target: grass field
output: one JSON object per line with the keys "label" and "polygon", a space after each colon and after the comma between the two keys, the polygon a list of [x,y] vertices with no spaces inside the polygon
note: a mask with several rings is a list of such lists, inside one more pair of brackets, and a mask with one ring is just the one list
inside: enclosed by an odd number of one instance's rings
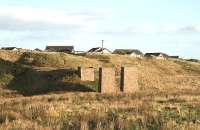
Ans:
{"label": "grass field", "polygon": [[[92,55],[84,56],[78,56],[61,53],[23,53],[8,51],[4,51],[0,50],[0,129],[34,129],[49,130],[54,129],[73,130],[122,130],[141,130],[164,130],[168,129],[183,130],[200,129],[200,63],[195,63],[182,60],[177,60],[169,59],[167,60],[143,59],[132,58],[127,56],[109,55],[97,56]],[[81,82],[76,71],[78,66],[93,66],[97,73],[98,67],[114,67],[118,73],[121,66],[134,66],[138,68],[139,72],[139,82],[140,91],[134,94],[103,95],[95,92],[97,89],[98,79],[94,82]]]}

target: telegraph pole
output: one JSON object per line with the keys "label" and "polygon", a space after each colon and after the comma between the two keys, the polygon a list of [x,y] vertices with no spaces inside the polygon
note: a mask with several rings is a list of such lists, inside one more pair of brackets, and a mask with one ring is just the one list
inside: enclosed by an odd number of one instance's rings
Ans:
{"label": "telegraph pole", "polygon": [[102,53],[103,55],[104,44],[104,40],[102,40]]}

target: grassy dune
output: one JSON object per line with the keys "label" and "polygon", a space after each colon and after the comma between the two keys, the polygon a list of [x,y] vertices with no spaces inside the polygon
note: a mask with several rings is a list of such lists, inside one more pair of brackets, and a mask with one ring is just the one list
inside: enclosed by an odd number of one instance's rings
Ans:
{"label": "grassy dune", "polygon": [[176,95],[176,92],[168,93],[163,92],[161,93],[147,93],[141,92],[134,95],[102,95],[95,93],[76,93],[56,94],[13,99],[1,99],[0,108],[0,128],[2,130],[11,128],[15,129],[19,129],[52,130],[50,129],[77,130],[81,129],[84,130],[110,130],[116,130],[120,129],[125,130],[161,130],[159,129],[166,130],[168,129],[173,130],[198,130],[200,127],[200,100],[199,93],[184,92],[179,91]]}
{"label": "grassy dune", "polygon": [[[96,130],[111,129],[122,129],[126,130],[139,129],[148,129],[152,130],[167,129],[200,129],[200,88],[200,64],[181,60],[175,60],[171,59],[165,60],[145,59],[139,59],[126,56],[112,55],[97,56],[93,55],[82,56],[70,55],[62,53],[32,52],[23,53],[10,51],[4,51],[0,50],[0,129],[48,129],[70,129]],[[140,91],[134,94],[104,95],[96,93],[98,82],[98,78],[93,82],[84,82],[80,81],[77,71],[77,66],[93,66],[96,71],[96,78],[99,67],[114,67],[119,76],[120,66],[134,66],[138,68],[139,74],[139,82]]]}
{"label": "grassy dune", "polygon": [[65,68],[69,67],[74,68],[72,67],[85,66],[92,66],[96,67],[101,64],[95,60],[90,59],[80,56],[76,56],[63,53],[45,52],[41,52],[43,53],[25,53],[18,59],[18,63],[20,63],[34,66],[49,67],[65,67]]}

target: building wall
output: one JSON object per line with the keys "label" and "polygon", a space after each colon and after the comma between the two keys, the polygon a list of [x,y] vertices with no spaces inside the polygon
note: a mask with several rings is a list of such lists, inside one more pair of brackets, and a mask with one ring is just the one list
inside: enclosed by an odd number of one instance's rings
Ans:
{"label": "building wall", "polygon": [[161,60],[165,60],[167,58],[161,54],[158,56],[154,58]]}
{"label": "building wall", "polygon": [[142,56],[140,55],[138,55],[134,53],[132,53],[131,56],[138,58],[142,58]]}
{"label": "building wall", "polygon": [[[98,52],[99,51],[95,51],[93,52],[89,52],[86,54],[93,54],[96,55],[94,54],[98,55],[102,54],[102,51]],[[110,54],[112,53],[107,50],[105,48],[103,51],[103,54]]]}
{"label": "building wall", "polygon": [[110,52],[106,50],[103,50],[103,53],[106,54],[110,54]]}

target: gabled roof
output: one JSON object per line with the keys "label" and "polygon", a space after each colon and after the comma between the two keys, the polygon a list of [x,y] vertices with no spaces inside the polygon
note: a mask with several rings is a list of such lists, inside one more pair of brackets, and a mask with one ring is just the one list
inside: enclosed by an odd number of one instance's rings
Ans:
{"label": "gabled roof", "polygon": [[196,59],[186,59],[186,61],[196,62],[200,62],[200,60]]}
{"label": "gabled roof", "polygon": [[170,58],[174,58],[178,59],[180,57],[178,56],[169,56]]}
{"label": "gabled roof", "polygon": [[168,57],[168,55],[164,53],[160,52],[155,52],[157,53],[146,53],[145,56],[158,56],[163,55],[164,57]]}
{"label": "gabled roof", "polygon": [[97,48],[93,48],[86,52],[92,53],[93,52],[103,52],[101,51],[106,50],[111,53],[111,51],[110,50],[106,48],[96,47]]}
{"label": "gabled roof", "polygon": [[41,49],[37,48],[33,49],[36,51],[43,51]]}
{"label": "gabled roof", "polygon": [[73,52],[74,50],[74,46],[46,46],[46,50],[50,51],[63,52]]}
{"label": "gabled roof", "polygon": [[3,47],[1,49],[5,50],[9,50],[18,49],[15,47]]}
{"label": "gabled roof", "polygon": [[113,54],[119,54],[124,55],[128,55],[133,53],[139,55],[143,55],[143,54],[140,50],[136,49],[118,49],[114,50]]}
{"label": "gabled roof", "polygon": [[87,51],[89,52],[94,52],[102,48],[98,47],[95,47],[97,48],[93,48],[89,50]]}

